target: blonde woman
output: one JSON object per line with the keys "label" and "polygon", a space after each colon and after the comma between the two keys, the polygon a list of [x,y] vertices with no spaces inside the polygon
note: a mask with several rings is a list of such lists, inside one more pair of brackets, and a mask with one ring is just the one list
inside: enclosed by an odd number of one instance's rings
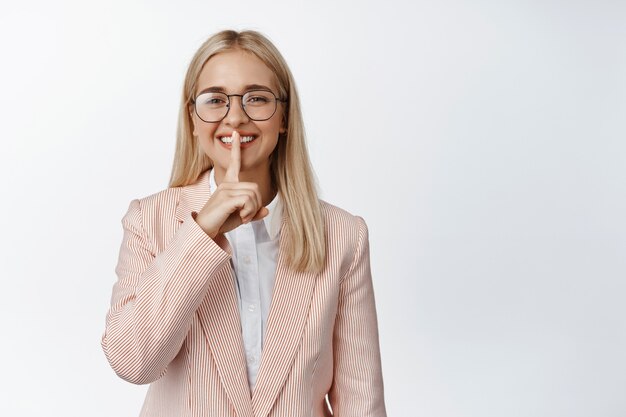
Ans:
{"label": "blonde woman", "polygon": [[304,128],[295,83],[287,64],[275,46],[258,31],[224,31],[211,36],[194,55],[186,74],[181,103],[175,156],[169,189],[132,201],[122,221],[124,230],[110,306],[101,345],[112,368],[121,378],[136,384],[150,384],[140,416],[201,416],[280,417],[327,416],[384,417],[385,411],[376,314],[369,259],[368,229],[364,220],[318,198],[306,147]]}

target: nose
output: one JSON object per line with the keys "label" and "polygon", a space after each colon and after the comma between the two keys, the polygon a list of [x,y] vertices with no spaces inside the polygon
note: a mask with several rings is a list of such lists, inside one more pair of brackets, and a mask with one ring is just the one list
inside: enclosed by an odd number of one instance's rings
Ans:
{"label": "nose", "polygon": [[226,116],[223,120],[225,124],[232,126],[236,126],[248,122],[249,118],[243,109],[242,102],[243,97],[237,96],[233,96],[229,98],[229,108]]}

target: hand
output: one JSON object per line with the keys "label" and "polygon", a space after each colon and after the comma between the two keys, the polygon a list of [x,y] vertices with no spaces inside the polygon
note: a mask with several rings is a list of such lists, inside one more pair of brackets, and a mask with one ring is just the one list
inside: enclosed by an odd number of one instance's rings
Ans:
{"label": "hand", "polygon": [[232,230],[244,223],[261,219],[269,214],[269,210],[262,205],[262,200],[258,185],[253,182],[239,182],[239,175],[241,162],[240,149],[240,135],[235,130],[232,135],[231,157],[228,168],[222,181],[198,214],[195,220],[206,233],[212,238]]}

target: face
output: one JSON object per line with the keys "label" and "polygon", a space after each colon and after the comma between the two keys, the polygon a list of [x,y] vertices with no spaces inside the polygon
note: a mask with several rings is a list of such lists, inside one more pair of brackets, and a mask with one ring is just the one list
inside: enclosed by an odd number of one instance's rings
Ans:
{"label": "face", "polygon": [[[230,108],[225,118],[219,122],[207,123],[199,118],[192,105],[190,109],[194,132],[201,148],[214,163],[216,179],[222,179],[229,163],[231,145],[222,142],[219,137],[230,136],[235,129],[242,137],[249,135],[255,137],[254,141],[241,145],[241,157],[240,180],[253,181],[269,175],[269,157],[277,145],[279,133],[285,133],[286,129],[282,122],[285,109],[282,102],[277,102],[277,110],[270,119],[263,121],[252,121],[241,108],[241,97],[230,97]],[[205,64],[198,78],[194,98],[204,90],[213,87],[222,87],[226,94],[243,94],[251,89],[245,87],[252,84],[265,86],[278,97],[278,90],[273,72],[258,58],[252,54],[241,50],[221,52],[210,58]]]}

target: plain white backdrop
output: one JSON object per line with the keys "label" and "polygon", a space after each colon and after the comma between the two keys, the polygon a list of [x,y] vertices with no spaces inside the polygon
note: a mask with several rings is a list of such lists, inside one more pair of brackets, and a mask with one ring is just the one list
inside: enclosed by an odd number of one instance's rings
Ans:
{"label": "plain white backdrop", "polygon": [[626,413],[626,47],[626,3],[619,1],[388,1],[380,2],[136,1],[3,2],[0,11],[0,117],[2,200],[0,217],[2,296],[0,303],[1,355],[0,416],[138,416],[146,388],[125,382],[114,375],[100,347],[122,236],[121,220],[131,200],[166,188],[174,150],[176,120],[184,73],[194,51],[211,33],[228,28],[261,30],[278,46],[294,73],[301,96],[309,146],[323,199],[364,217],[370,229],[371,258],[377,305],[388,416],[469,417],[623,417]]}

